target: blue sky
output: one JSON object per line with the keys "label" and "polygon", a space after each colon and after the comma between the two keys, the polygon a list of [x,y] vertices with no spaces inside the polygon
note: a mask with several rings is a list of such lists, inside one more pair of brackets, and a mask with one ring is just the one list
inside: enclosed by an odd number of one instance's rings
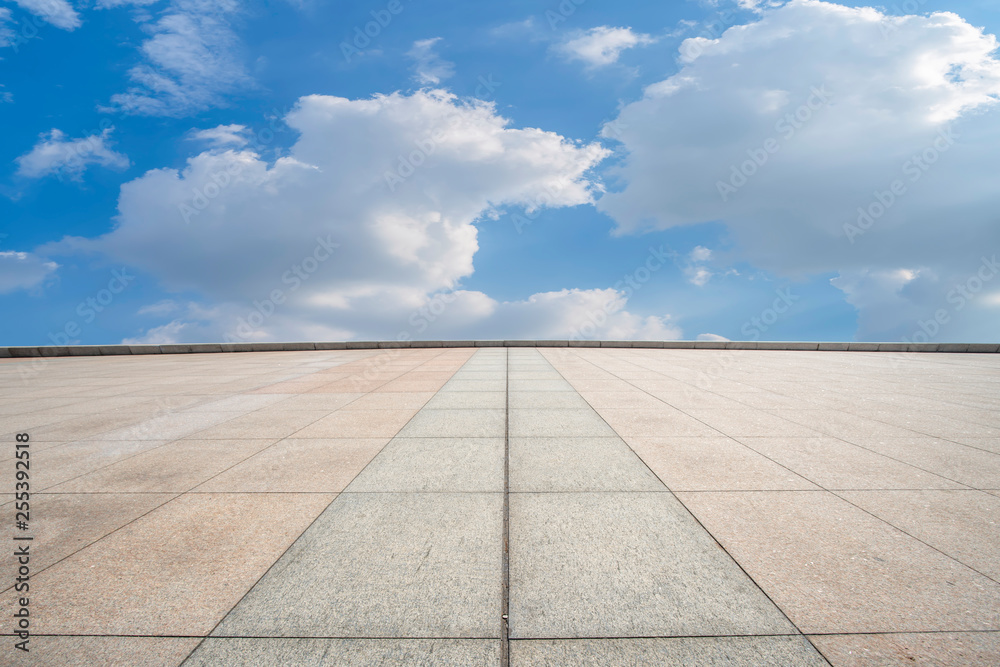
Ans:
{"label": "blue sky", "polygon": [[0,4],[0,273],[0,343],[10,345],[283,340],[525,338],[997,341],[1000,327],[998,180],[1000,65],[996,3],[905,0],[887,5],[816,2],[554,2],[463,3],[408,0],[367,2],[186,0],[15,0]]}

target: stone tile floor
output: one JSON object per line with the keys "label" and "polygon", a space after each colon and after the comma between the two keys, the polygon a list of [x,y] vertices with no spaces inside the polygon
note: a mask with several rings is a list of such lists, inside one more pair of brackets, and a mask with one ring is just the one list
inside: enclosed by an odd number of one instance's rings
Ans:
{"label": "stone tile floor", "polygon": [[[0,500],[6,535],[0,595],[2,665],[390,665],[1000,665],[1000,359],[997,355],[519,347],[237,353],[0,360]],[[31,536],[31,653],[14,647],[14,535]],[[31,516],[29,532],[14,529],[14,438],[30,433]]]}

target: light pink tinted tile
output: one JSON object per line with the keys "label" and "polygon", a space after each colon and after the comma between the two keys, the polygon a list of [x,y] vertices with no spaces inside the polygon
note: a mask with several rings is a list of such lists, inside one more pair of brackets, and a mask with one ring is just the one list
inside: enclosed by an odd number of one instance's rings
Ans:
{"label": "light pink tinted tile", "polygon": [[842,497],[995,580],[1000,580],[1000,498],[978,491],[924,491],[844,491],[839,493]]}
{"label": "light pink tinted tile", "polygon": [[1000,585],[828,492],[770,492],[678,493],[679,498],[804,633],[985,630],[1000,627]]}
{"label": "light pink tinted tile", "polygon": [[52,492],[184,492],[272,444],[277,440],[249,440],[180,440],[143,453],[51,488]]}
{"label": "light pink tinted tile", "polygon": [[835,667],[901,666],[928,667],[974,667],[990,665],[1000,665],[1000,632],[974,633],[893,634],[877,635],[868,634],[852,635],[818,635],[809,637],[812,642]]}
{"label": "light pink tinted tile", "polygon": [[197,487],[194,491],[260,492],[340,492],[355,477],[388,442],[389,438],[371,439],[305,439],[297,438],[282,441]]}
{"label": "light pink tinted tile", "polygon": [[[206,635],[329,503],[333,494],[190,494],[176,499],[32,578],[34,630],[40,634]],[[13,589],[0,596],[2,608],[13,608]]]}
{"label": "light pink tinted tile", "polygon": [[[31,562],[32,572],[38,572],[163,504],[175,496],[171,494],[31,494],[29,502],[33,557]],[[15,525],[15,504],[3,505],[4,525]],[[12,549],[5,552],[1,561],[6,567],[5,571],[13,571],[15,563]],[[14,582],[2,582],[1,587],[6,588]]]}
{"label": "light pink tinted tile", "polygon": [[994,453],[944,440],[932,438],[882,438],[864,437],[853,442],[883,454],[937,473],[942,476],[975,488],[990,489],[1000,488],[1000,455]]}
{"label": "light pink tinted tile", "polygon": [[834,438],[765,438],[737,437],[741,443],[825,488],[832,489],[890,489],[963,488],[959,484],[924,470]]}
{"label": "light pink tinted tile", "polygon": [[37,636],[30,639],[31,664],[40,667],[77,667],[141,665],[145,667],[175,667],[181,664],[202,639],[196,638],[152,637],[67,637]]}
{"label": "light pink tinted tile", "polygon": [[732,439],[719,436],[699,438],[684,437],[666,438],[651,438],[631,436],[625,439],[632,448],[669,488],[676,491],[813,489],[819,488],[801,476],[781,466]]}
{"label": "light pink tinted tile", "polygon": [[677,436],[718,436],[719,432],[683,413],[667,406],[656,410],[635,408],[600,408],[595,410],[620,436],[670,437]]}
{"label": "light pink tinted tile", "polygon": [[416,413],[416,409],[383,409],[374,410],[338,411],[297,432],[295,437],[306,438],[360,438],[393,437]]}

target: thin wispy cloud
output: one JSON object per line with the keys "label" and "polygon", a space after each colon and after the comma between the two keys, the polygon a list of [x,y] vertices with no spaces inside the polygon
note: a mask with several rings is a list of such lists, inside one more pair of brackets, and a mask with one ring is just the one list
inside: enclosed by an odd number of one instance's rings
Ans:
{"label": "thin wispy cloud", "polygon": [[416,41],[407,53],[408,57],[415,61],[414,68],[414,78],[422,85],[437,85],[450,78],[455,74],[454,63],[442,59],[434,50],[436,44],[441,41],[440,37]]}
{"label": "thin wispy cloud", "polygon": [[79,15],[74,9],[70,3],[65,0],[13,0],[19,7],[44,20],[54,26],[62,29],[71,31],[81,26],[82,22]]}
{"label": "thin wispy cloud", "polygon": [[239,19],[241,5],[234,0],[211,2],[204,0],[173,0],[164,14],[145,28],[152,36],[141,45],[142,62],[128,71],[134,85],[126,92],[111,97],[111,109],[128,114],[166,116],[183,116],[214,107],[229,106],[231,96],[253,86],[253,81],[245,68],[241,54],[242,43],[233,28],[233,23]]}

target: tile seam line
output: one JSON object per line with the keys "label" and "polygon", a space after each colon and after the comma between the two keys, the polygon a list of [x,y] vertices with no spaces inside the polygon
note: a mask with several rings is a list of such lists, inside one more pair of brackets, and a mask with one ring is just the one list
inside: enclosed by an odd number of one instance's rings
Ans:
{"label": "tile seam line", "polygon": [[[225,620],[246,598],[288,552],[312,527],[319,519],[340,497],[340,492],[336,492],[334,497],[314,518],[266,569],[261,575],[219,619],[213,626],[191,650],[185,658],[178,665],[185,665],[191,657],[218,628]],[[374,456],[364,466],[345,486],[349,486],[384,450],[395,437],[390,437]],[[418,367],[441,356],[445,351],[435,355],[415,367]],[[413,420],[420,410],[418,409],[406,424]],[[463,367],[474,354],[462,363]],[[407,425],[405,424],[398,429],[401,430]]]}
{"label": "tile seam line", "polygon": [[[722,436],[735,442],[787,470],[791,473],[813,485],[817,486],[821,490],[833,492],[833,490],[829,489],[761,452],[755,449],[744,441],[746,438],[761,437],[759,436],[731,435],[710,424],[682,409],[638,386],[628,379],[620,377],[612,371],[610,371],[592,362],[588,362],[596,367],[615,376],[618,380],[623,382],[678,411],[716,431]],[[848,445],[856,447],[870,452],[876,455],[896,462],[900,464],[959,485],[965,488],[956,490],[982,490],[977,488],[933,471],[921,467],[909,462],[901,460],[865,446],[851,441],[837,435],[821,431],[817,431],[821,436],[792,436],[787,439],[805,439],[821,437],[826,437],[840,441]],[[783,420],[795,424],[812,428],[812,426],[786,418],[780,415],[773,415]],[[626,360],[626,362],[639,368],[643,367],[633,361]],[[710,389],[702,390],[718,396],[723,396]],[[869,490],[867,489],[841,489],[845,491],[854,490]],[[748,404],[744,404],[753,409],[760,409]],[[784,397],[786,395],[779,392],[773,392]],[[890,426],[896,426],[885,422],[880,422]],[[945,438],[936,438],[947,441],[951,441]],[[926,435],[916,431],[913,432],[922,435]],[[769,411],[763,410],[769,414],[774,414]],[[670,377],[656,371],[653,371],[665,376]],[[973,449],[979,449],[971,446],[967,446]],[[847,414],[855,414],[848,411]],[[879,519],[888,524],[889,522]],[[749,384],[745,386],[754,387]]]}
{"label": "tile seam line", "polygon": [[[909,429],[919,436],[931,437],[952,442],[975,449],[983,449],[974,446],[952,440],[943,437],[930,435],[913,429]],[[723,375],[713,375],[711,373],[707,374],[720,379],[726,380],[749,387],[753,389],[760,389],[754,385],[736,379],[728,378]],[[697,385],[674,377],[660,371],[653,370],[652,372],[671,380],[679,381],[692,387],[699,388]],[[717,392],[710,389],[705,389],[702,391],[707,391],[711,394],[739,402],[744,405],[757,409],[752,404],[744,403],[740,399],[722,395]],[[613,359],[622,360],[639,369],[648,371],[651,370],[636,363],[629,358],[619,359],[619,357],[610,357]],[[802,423],[786,417],[782,415],[773,415],[788,422],[812,428],[809,424],[802,424]],[[883,421],[879,419],[866,417],[863,415],[854,415],[856,416],[874,420],[889,426],[897,428],[904,428],[892,423]],[[830,407],[811,399],[805,399],[810,403],[815,405],[819,408],[827,409]],[[608,370],[590,361],[590,363],[603,371],[611,374],[620,379],[624,379],[617,376],[617,373]],[[794,397],[779,391],[771,390],[765,390],[785,398],[794,398]],[[770,414],[774,414],[770,410],[766,410]],[[601,349],[616,349],[614,348],[598,348]],[[962,404],[948,403],[954,405],[960,405]],[[671,406],[677,409],[681,409],[675,406]],[[632,386],[639,388],[636,384]],[[838,436],[829,436],[833,438]],[[981,450],[989,452],[990,450]],[[855,413],[849,412],[850,415]],[[734,350],[726,350],[730,352]],[[990,425],[983,425],[988,427]],[[849,444],[855,444],[854,442]]]}
{"label": "tile seam line", "polygon": [[[89,548],[108,537],[122,530],[132,524],[180,497],[184,493],[180,492],[166,492],[161,495],[172,496],[144,513],[136,517],[122,525],[97,538],[69,554],[52,563],[51,563],[40,569],[34,574],[37,576],[66,560],[75,556],[84,550]],[[12,584],[6,588],[0,590],[0,594],[5,593],[13,588],[15,584]]]}
{"label": "tile seam line", "polygon": [[[632,447],[600,414],[596,409],[593,410],[597,415],[622,441],[642,464],[666,489],[696,523],[729,558],[732,563],[736,566],[799,634],[804,637],[817,653],[829,666],[834,667],[830,661],[788,615],[782,607],[778,605],[757,581],[744,568],[692,511],[649,466],[643,458],[638,455]],[[573,388],[573,384],[551,363],[545,354],[540,352],[553,369]],[[574,356],[600,369],[600,367],[581,356],[578,351],[574,351]],[[623,380],[631,385],[631,382]]]}
{"label": "tile seam line", "polygon": [[503,504],[502,525],[502,551],[501,574],[502,589],[501,598],[501,650],[500,661],[501,667],[509,667],[510,661],[509,649],[510,635],[509,621],[510,597],[510,576],[509,553],[510,524],[509,501],[510,497],[509,486],[510,439],[509,434],[510,410],[510,348],[504,348],[505,373],[504,468]]}
{"label": "tile seam line", "polygon": [[[227,423],[247,416],[266,409],[274,405],[276,405],[288,399],[284,398],[265,406],[234,417],[212,425],[205,428],[200,431],[196,431],[185,436],[171,440],[169,440],[162,445],[138,452],[137,453],[88,472],[58,483],[50,487],[46,487],[43,491],[61,484],[70,482],[92,473],[104,469],[121,462],[135,457],[148,451],[152,451],[161,447],[181,441],[199,433],[212,429]],[[82,442],[86,442],[100,438],[105,433],[109,433],[118,430],[121,428],[132,428],[137,426],[145,421],[149,421],[157,418],[154,412],[154,416],[149,419],[140,421],[125,427],[115,428],[95,434],[88,439],[74,440],[46,448],[44,449],[57,449]],[[200,402],[197,401],[189,406],[182,407],[184,408],[168,410],[164,415],[169,415],[182,414],[188,412],[194,412],[193,408],[199,407],[221,400],[213,395],[213,397]],[[234,393],[233,396],[239,396],[246,395],[250,392],[256,391],[259,389],[276,384],[283,381],[278,381],[259,385],[245,390]],[[219,440],[233,439],[235,438],[214,438]],[[374,355],[366,355],[360,359],[368,358]],[[295,394],[289,394],[287,398],[291,398]],[[115,441],[118,442],[127,442],[130,440],[124,440],[122,441]],[[58,426],[62,422],[58,422],[54,425]],[[151,403],[156,401],[151,400],[147,402]],[[317,373],[321,371],[313,371]],[[204,438],[207,439],[214,439],[212,438]]]}
{"label": "tile seam line", "polygon": [[[1000,584],[997,579],[986,574],[974,567],[945,552],[939,548],[914,535],[902,528],[853,502],[841,494],[853,491],[869,491],[869,489],[831,489],[810,478],[808,481],[818,487],[820,492],[828,493],[868,515],[877,521],[920,543],[959,565],[972,571],[995,583]],[[795,474],[795,471],[764,453],[755,449],[738,438],[733,436],[734,440],[750,450]],[[917,490],[973,492],[982,491],[973,487],[959,489],[917,489]],[[847,441],[842,442],[878,454],[874,451]],[[916,466],[909,466],[919,470],[924,470]],[[877,489],[873,491],[888,491],[888,489],[882,490]],[[911,465],[901,461],[897,461],[905,465]],[[955,481],[947,478],[941,477],[949,481]],[[834,439],[841,440],[834,436],[830,436]],[[885,457],[895,461],[892,457]],[[923,471],[935,475],[928,471]]]}
{"label": "tile seam line", "polygon": [[[828,493],[838,498],[875,519],[877,521],[891,528],[892,530],[897,531],[918,542],[938,553],[962,567],[972,571],[988,580],[998,584],[1000,583],[996,578],[987,575],[976,568],[943,551],[931,544],[913,535],[907,531],[885,519],[882,518],[849,500],[833,489],[828,488],[818,482],[808,478],[769,456],[755,449],[743,440],[751,436],[733,436],[726,434],[717,428],[690,414],[672,405],[667,401],[656,396],[636,385],[630,380],[616,376],[617,379],[659,400],[666,405],[678,410],[690,417],[717,431],[724,436],[728,438],[779,466],[798,476],[819,488],[815,490],[788,490],[788,492],[823,492]],[[948,480],[966,487],[962,489],[926,489],[929,490],[941,490],[964,491],[982,491],[973,487],[971,487],[962,483],[924,469],[909,463],[887,456],[876,451],[849,441],[834,435],[827,435],[827,437],[838,440],[852,446],[869,451],[875,454],[891,460],[896,461],[902,464],[938,477]],[[615,374],[612,372],[602,368],[596,364],[587,360],[585,360],[601,370]],[[839,491],[844,492],[853,491],[859,489],[842,489]],[[640,367],[639,364],[629,361],[630,364]],[[577,351],[576,356],[583,359]],[[678,497],[678,501],[684,503]],[[631,448],[626,441],[626,445],[627,445]],[[797,629],[802,630],[796,626]],[[690,513],[694,516],[693,512]],[[807,438],[811,436],[806,436]],[[720,542],[720,547],[722,546]]]}
{"label": "tile seam line", "polygon": [[[393,381],[400,376],[396,376],[387,380],[382,384],[368,392],[360,392],[360,395],[350,401],[344,405],[337,408],[325,415],[303,426],[289,435],[283,437],[257,452],[256,452],[242,461],[239,462],[203,481],[188,491],[188,493],[193,492],[199,487],[209,483],[214,479],[220,476],[239,465],[240,465],[276,446],[282,442],[289,439],[293,439],[296,434],[301,432],[329,416],[338,412],[358,401],[374,393],[380,388]],[[401,376],[437,359],[445,353],[443,351],[403,372]],[[402,425],[399,430],[393,435],[388,437],[388,439],[376,453],[372,460],[381,453],[403,428]],[[360,360],[368,359],[378,355],[372,354],[361,357]],[[356,474],[345,486],[349,485],[357,476]],[[330,491],[325,493],[339,493],[343,491],[343,489],[340,491]],[[378,440],[387,436],[381,436],[373,439]],[[415,411],[418,412],[423,409],[423,405]],[[360,373],[356,373],[351,375],[356,377]],[[327,440],[323,438],[312,438],[314,439]],[[202,493],[212,493],[209,491],[203,491]],[[359,393],[359,392],[347,392],[350,393]],[[215,427],[209,427],[208,430]],[[292,394],[295,395],[303,395],[301,394]],[[260,410],[267,409],[265,408],[261,408]],[[416,413],[412,416],[416,417]],[[426,400],[424,404],[425,406],[427,401]],[[344,438],[347,439],[354,439],[352,438]],[[436,395],[437,391],[433,393]],[[458,368],[454,371],[457,372]],[[227,438],[221,438],[224,440]]]}
{"label": "tile seam line", "polygon": [[[845,502],[875,519],[877,521],[891,528],[892,530],[897,531],[918,542],[938,553],[962,567],[972,571],[981,576],[995,583],[1000,584],[996,578],[987,575],[976,568],[943,551],[931,544],[913,535],[902,528],[854,503],[843,496],[835,490],[828,488],[816,481],[808,478],[764,453],[757,450],[745,442],[744,439],[754,436],[734,436],[726,434],[717,428],[705,422],[697,417],[677,408],[664,399],[657,397],[645,390],[632,383],[633,381],[616,376],[619,380],[627,384],[656,398],[666,405],[678,410],[690,417],[717,431],[721,434],[746,448],[807,481],[812,484],[818,487],[818,491],[828,493]],[[890,457],[868,448],[848,441],[833,435],[826,436],[852,446],[869,451],[875,454],[913,468],[955,483],[967,487],[962,489],[941,489],[944,490],[967,491],[980,491],[980,490],[962,483],[924,469],[909,463]],[[856,490],[854,489],[840,489],[841,493]],[[811,491],[815,492],[817,490],[793,490],[796,491]],[[596,364],[593,364],[596,368],[602,368]],[[678,498],[678,502],[683,502]]]}
{"label": "tile seam line", "polygon": [[[164,639],[218,639],[222,640],[243,639],[262,639],[285,640],[291,639],[376,640],[479,640],[500,641],[496,636],[409,636],[405,637],[373,635],[301,635],[289,636],[267,635],[226,635],[218,636],[166,634],[161,635],[143,634],[96,634],[74,633],[32,633],[37,637],[135,638]],[[511,637],[510,642],[539,641],[563,641],[633,639],[703,639],[726,638],[783,637],[803,637],[796,633],[765,633],[760,634],[672,635],[601,635],[570,637],[547,636],[543,637]],[[880,631],[862,632],[811,632],[808,636],[827,637],[917,635],[966,634],[1000,634],[1000,627],[992,629]],[[10,633],[0,633],[0,637],[15,637]]]}

